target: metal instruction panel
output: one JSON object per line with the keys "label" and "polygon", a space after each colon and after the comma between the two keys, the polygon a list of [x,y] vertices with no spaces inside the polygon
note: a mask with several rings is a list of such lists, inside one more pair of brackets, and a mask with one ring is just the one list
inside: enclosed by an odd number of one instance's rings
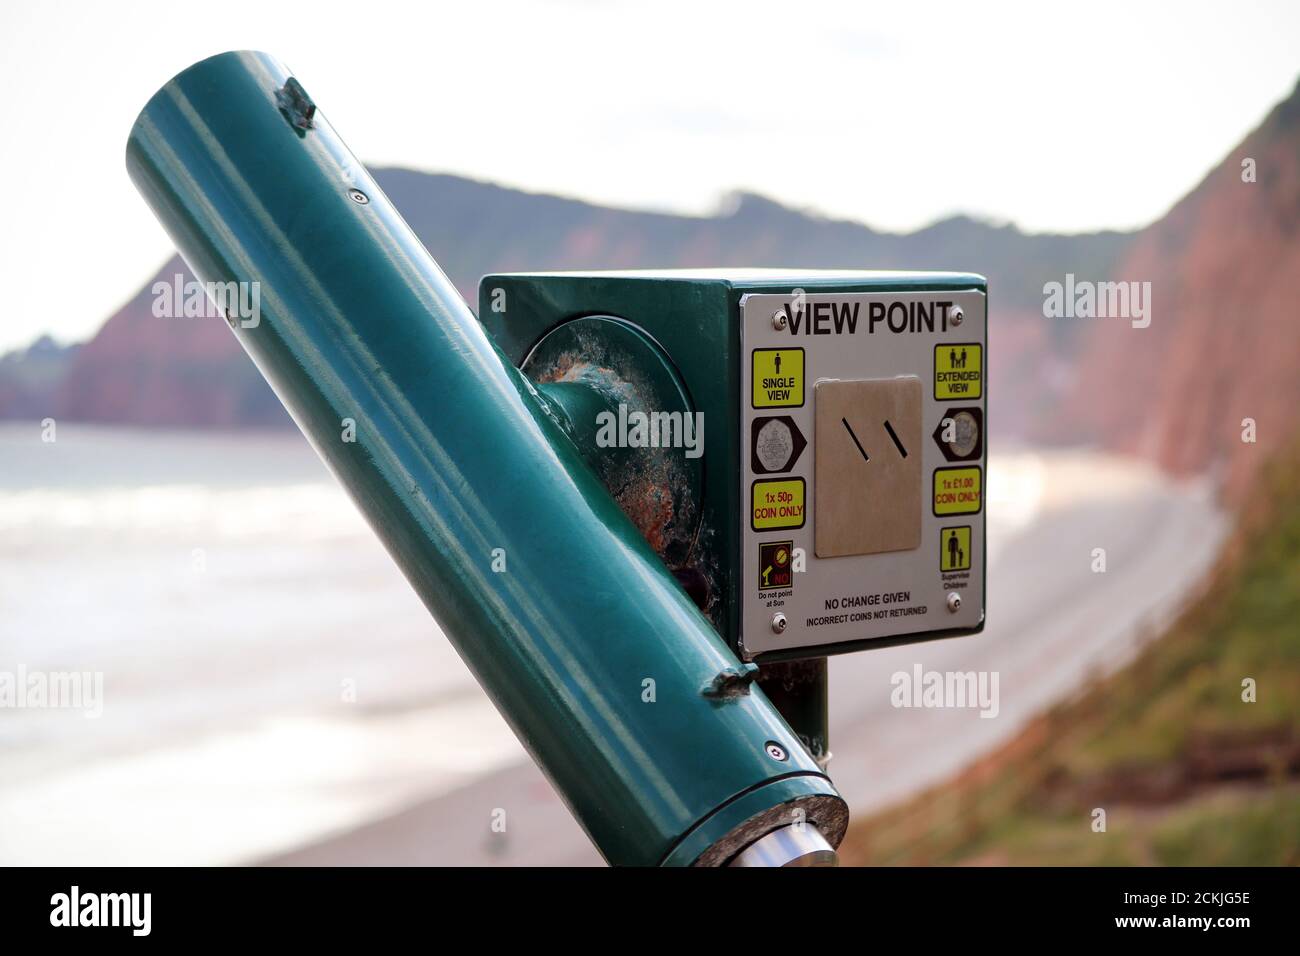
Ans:
{"label": "metal instruction panel", "polygon": [[812,648],[829,654],[862,641],[978,629],[984,617],[985,488],[986,300],[982,292],[798,293],[752,294],[742,297],[741,500],[747,510],[742,530],[742,644],[747,657]]}

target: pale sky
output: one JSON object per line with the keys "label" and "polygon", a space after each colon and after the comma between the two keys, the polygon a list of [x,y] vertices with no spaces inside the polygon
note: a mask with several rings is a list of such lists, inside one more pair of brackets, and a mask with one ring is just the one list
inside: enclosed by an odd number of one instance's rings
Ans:
{"label": "pale sky", "polygon": [[66,341],[87,337],[166,260],[171,245],[127,179],[122,154],[131,123],[150,95],[178,71],[205,56],[235,48],[263,49],[286,62],[362,161],[456,174],[627,207],[706,215],[733,189],[754,190],[781,202],[892,230],[910,230],[959,211],[1044,232],[1138,227],[1160,216],[1290,92],[1300,74],[1300,2],[999,4],[995,3],[748,3],[488,2],[280,3],[265,1],[43,3],[3,0],[0,11],[0,160],[5,196],[0,262],[6,304],[0,350],[26,343],[45,330]]}

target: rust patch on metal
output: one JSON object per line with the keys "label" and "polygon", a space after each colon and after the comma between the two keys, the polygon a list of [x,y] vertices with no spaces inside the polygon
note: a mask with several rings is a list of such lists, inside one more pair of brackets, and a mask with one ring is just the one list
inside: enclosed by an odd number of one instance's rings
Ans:
{"label": "rust patch on metal", "polygon": [[667,533],[675,514],[672,491],[665,485],[646,478],[635,480],[615,496],[620,507],[656,551],[661,553],[668,544]]}
{"label": "rust patch on metal", "polygon": [[[673,568],[683,565],[691,552],[695,529],[695,503],[681,448],[653,447],[602,449],[605,453],[589,460],[621,509],[656,552]],[[575,383],[585,385],[600,394],[611,411],[624,404],[629,412],[654,413],[652,390],[632,376],[624,376],[612,366],[632,367],[631,361],[616,354],[605,356],[609,363],[595,363],[585,356],[604,350],[602,342],[586,343],[581,335],[577,349],[564,350],[541,367],[528,369],[531,377],[539,384]],[[575,441],[595,449],[594,423],[573,423]]]}
{"label": "rust patch on metal", "polygon": [[758,665],[747,663],[734,668],[725,669],[715,676],[711,683],[703,689],[702,695],[720,701],[726,701],[749,695],[751,685],[759,675]]}

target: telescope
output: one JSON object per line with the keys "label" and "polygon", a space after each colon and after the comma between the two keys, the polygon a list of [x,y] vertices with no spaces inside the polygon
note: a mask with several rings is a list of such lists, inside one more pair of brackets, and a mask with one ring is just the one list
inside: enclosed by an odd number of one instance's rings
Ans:
{"label": "telescope", "polygon": [[450,641],[606,860],[617,866],[834,865],[849,809],[827,775],[827,656],[978,631],[984,626],[986,282],[977,274],[727,269],[487,275],[481,283],[477,318],[306,91],[280,61],[260,52],[230,52],[204,60],[176,76],[149,100],[130,132],[126,166],[133,181],[200,282],[258,290],[258,321],[227,311],[229,326],[301,430],[344,487]]}

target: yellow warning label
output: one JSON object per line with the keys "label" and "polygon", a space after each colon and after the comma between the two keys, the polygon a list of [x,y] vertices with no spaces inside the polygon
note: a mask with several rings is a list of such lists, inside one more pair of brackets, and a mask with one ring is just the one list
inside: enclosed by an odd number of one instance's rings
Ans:
{"label": "yellow warning label", "polygon": [[940,553],[940,569],[945,572],[969,570],[971,566],[971,526],[960,526],[958,527],[946,527],[941,530]]}
{"label": "yellow warning label", "polygon": [[756,531],[773,529],[800,528],[805,524],[805,483],[802,478],[781,480],[755,481],[752,486],[751,528]]}
{"label": "yellow warning label", "polygon": [[755,349],[752,354],[752,406],[756,408],[777,407],[798,407],[804,405],[804,350],[800,348],[782,349]]}
{"label": "yellow warning label", "polygon": [[982,345],[970,343],[955,343],[935,346],[934,364],[935,368],[935,400],[968,399],[979,399],[982,392]]}
{"label": "yellow warning label", "polygon": [[933,476],[933,514],[939,516],[977,513],[981,510],[982,496],[982,474],[979,467],[936,469]]}

